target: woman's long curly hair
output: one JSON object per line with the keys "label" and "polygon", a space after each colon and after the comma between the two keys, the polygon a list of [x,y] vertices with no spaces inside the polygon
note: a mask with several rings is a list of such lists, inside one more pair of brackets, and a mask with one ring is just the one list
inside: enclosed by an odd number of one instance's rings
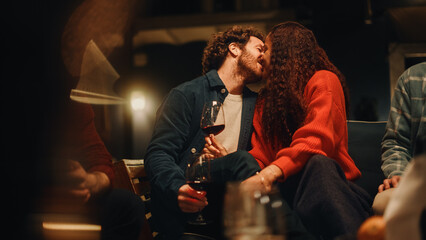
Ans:
{"label": "woman's long curly hair", "polygon": [[204,74],[213,69],[219,69],[223,63],[228,53],[228,48],[229,44],[233,43],[237,43],[241,49],[245,46],[252,36],[264,41],[264,34],[252,27],[233,26],[225,31],[214,34],[207,44],[207,45],[204,49],[202,60],[203,74]]}
{"label": "woman's long curly hair", "polygon": [[338,77],[344,90],[346,106],[348,108],[349,98],[348,91],[344,77],[341,73],[329,60],[325,52],[318,44],[314,35],[310,30],[298,23],[294,22],[286,22],[274,26],[267,38],[271,40],[270,64],[266,71],[266,85],[260,92],[258,104],[263,104],[262,125],[263,134],[268,142],[277,149],[289,146],[292,140],[292,136],[296,130],[303,125],[308,111],[304,96],[304,89],[308,82],[315,73],[320,70],[327,70],[335,73]]}

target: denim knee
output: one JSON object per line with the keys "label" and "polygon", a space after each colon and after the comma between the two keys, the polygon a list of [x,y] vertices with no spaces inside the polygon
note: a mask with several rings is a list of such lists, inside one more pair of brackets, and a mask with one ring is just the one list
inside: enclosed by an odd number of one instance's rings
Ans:
{"label": "denim knee", "polygon": [[333,159],[330,158],[319,154],[312,156],[307,162],[305,166],[305,175],[308,174],[318,175],[323,176],[328,176],[333,175],[338,176],[343,179],[347,179],[346,178],[342,169],[338,162]]}
{"label": "denim knee", "polygon": [[233,164],[234,164],[232,168],[233,170],[233,174],[235,178],[235,180],[244,180],[247,178],[256,174],[256,172],[260,171],[261,169],[256,160],[251,154],[246,151],[239,150],[229,155],[232,160]]}
{"label": "denim knee", "polygon": [[305,167],[308,169],[315,169],[315,171],[319,171],[322,169],[326,171],[330,171],[331,168],[334,168],[339,165],[338,164],[336,161],[328,157],[318,154],[313,156],[307,161],[307,162]]}

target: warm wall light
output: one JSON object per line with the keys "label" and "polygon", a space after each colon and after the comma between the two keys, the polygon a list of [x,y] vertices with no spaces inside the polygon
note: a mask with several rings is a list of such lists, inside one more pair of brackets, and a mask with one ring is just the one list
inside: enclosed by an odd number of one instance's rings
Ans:
{"label": "warm wall light", "polygon": [[145,108],[146,102],[146,100],[144,96],[141,92],[133,92],[131,95],[131,106],[134,111],[141,111]]}

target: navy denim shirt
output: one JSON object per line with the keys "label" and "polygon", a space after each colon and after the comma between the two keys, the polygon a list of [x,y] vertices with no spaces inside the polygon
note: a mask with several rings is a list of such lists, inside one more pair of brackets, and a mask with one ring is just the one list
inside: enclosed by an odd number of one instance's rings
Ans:
{"label": "navy denim shirt", "polygon": [[[144,158],[147,171],[151,186],[153,220],[158,229],[153,229],[162,231],[163,225],[167,225],[182,224],[182,218],[185,214],[180,211],[177,201],[177,196],[179,188],[186,183],[184,173],[189,156],[193,153],[202,151],[205,143],[203,133],[200,127],[200,120],[204,102],[214,100],[223,102],[228,93],[216,70],[211,70],[205,75],[199,77],[193,80],[182,84],[171,90],[164,100],[157,113],[157,117],[154,132],[146,154]],[[238,149],[249,150],[250,146],[251,135],[253,130],[253,116],[257,94],[244,86],[240,137],[239,135]],[[166,231],[174,231],[168,227]]]}

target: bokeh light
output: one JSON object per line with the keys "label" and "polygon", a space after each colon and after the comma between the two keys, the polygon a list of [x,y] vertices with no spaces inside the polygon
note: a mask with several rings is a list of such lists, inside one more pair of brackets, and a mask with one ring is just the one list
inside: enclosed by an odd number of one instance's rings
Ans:
{"label": "bokeh light", "polygon": [[131,106],[134,111],[141,111],[145,109],[146,104],[146,100],[142,92],[136,91],[131,94]]}

